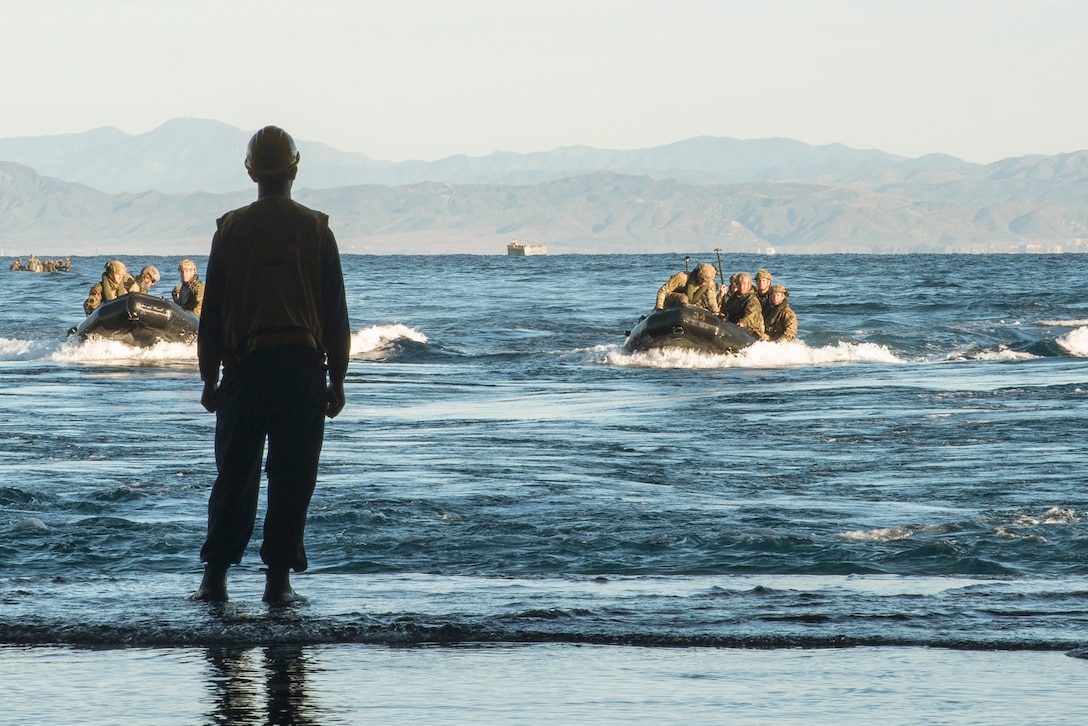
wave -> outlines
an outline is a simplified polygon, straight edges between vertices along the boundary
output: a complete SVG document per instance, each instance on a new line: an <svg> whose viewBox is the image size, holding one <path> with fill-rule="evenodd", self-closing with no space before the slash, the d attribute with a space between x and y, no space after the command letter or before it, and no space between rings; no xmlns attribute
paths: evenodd
<svg viewBox="0 0 1088 726"><path fill-rule="evenodd" d="M39 579L21 578L3 581L12 593L0 618L0 644L61 644L96 647L257 645L270 643L321 644L447 645L493 643L589 643L647 647L838 648L852 646L905 646L1054 651L1083 648L1083 632L1076 625L1061 629L1052 622L1057 615L1081 612L1085 580L1077 577L1012 580L1002 577L775 576L749 575L680 578L599 576L589 578L499 579L411 574L356 577L325 574L296 580L311 602L286 608L270 608L260 604L260 579L241 568L232 581L232 601L222 604L193 603L184 599L197 580L195 573L172 575L122 574Z"/></svg>
<svg viewBox="0 0 1088 726"><path fill-rule="evenodd" d="M1088 327L1079 327L1060 337L1056 341L1057 345L1063 350L1076 357L1088 357Z"/></svg>
<svg viewBox="0 0 1088 726"><path fill-rule="evenodd" d="M1083 319L1059 320L1042 320L1038 321L1038 325L1045 327L1081 327L1088 326L1088 319Z"/></svg>
<svg viewBox="0 0 1088 726"><path fill-rule="evenodd" d="M429 342L427 336L416 329L402 324L393 324L391 325L377 325L353 332L351 336L351 355L360 355L377 351L388 348L398 341L405 340L421 344Z"/></svg>
<svg viewBox="0 0 1088 726"><path fill-rule="evenodd" d="M1008 361L1029 360L1047 356L1037 345L1035 349L1040 353L1012 349L1005 346L990 349L976 349L949 354L944 360L951 361L973 360L984 361Z"/></svg>
<svg viewBox="0 0 1088 726"><path fill-rule="evenodd" d="M995 537L1002 539L1021 539L1036 542L1046 542L1046 538L1036 531L1018 531L1018 528L1030 528L1044 526L1067 526L1080 522L1081 518L1074 508L1055 506L1046 510L1043 514L1017 513L992 517L983 523ZM838 536L841 540L854 543L873 541L882 542L892 542L927 536L939 537L960 531L965 526L961 523L944 523L942 524L914 524L875 528L867 530L854 530L842 532Z"/></svg>
<svg viewBox="0 0 1088 726"><path fill-rule="evenodd" d="M899 363L904 362L885 346L869 343L838 342L832 345L811 347L801 340L780 343L758 342L734 354L716 355L677 349L671 349L629 352L619 346L609 346L593 349L593 354L599 356L597 362L620 367L714 369L737 368L778 368L862 362Z"/></svg>

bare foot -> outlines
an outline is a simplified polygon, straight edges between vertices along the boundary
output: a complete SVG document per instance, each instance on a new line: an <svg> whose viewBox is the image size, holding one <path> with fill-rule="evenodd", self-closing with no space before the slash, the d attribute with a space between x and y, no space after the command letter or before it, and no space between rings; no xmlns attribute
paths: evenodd
<svg viewBox="0 0 1088 726"><path fill-rule="evenodd" d="M205 567L204 576L198 589L190 596L190 600L209 602L227 602L229 598L226 582L226 578L229 565L222 565L207 563Z"/></svg>
<svg viewBox="0 0 1088 726"><path fill-rule="evenodd" d="M266 573L266 584L262 601L271 605L283 605L308 602L307 598L296 593L290 583L290 573L288 568L267 568Z"/></svg>

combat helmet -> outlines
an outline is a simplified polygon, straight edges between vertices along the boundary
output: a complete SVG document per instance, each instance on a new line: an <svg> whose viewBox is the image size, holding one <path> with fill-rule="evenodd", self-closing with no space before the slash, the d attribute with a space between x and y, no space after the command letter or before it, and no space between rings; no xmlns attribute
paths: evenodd
<svg viewBox="0 0 1088 726"><path fill-rule="evenodd" d="M706 263L702 263L697 266L694 271L696 280L704 283L713 281L717 275L717 270L712 264Z"/></svg>

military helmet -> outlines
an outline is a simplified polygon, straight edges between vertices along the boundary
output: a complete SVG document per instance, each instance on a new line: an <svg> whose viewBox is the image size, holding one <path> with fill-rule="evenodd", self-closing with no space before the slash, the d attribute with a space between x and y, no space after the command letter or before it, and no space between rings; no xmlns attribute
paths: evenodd
<svg viewBox="0 0 1088 726"><path fill-rule="evenodd" d="M746 282L750 285L752 282L752 278L750 274L746 272L742 272L735 275L735 281L738 285Z"/></svg>
<svg viewBox="0 0 1088 726"><path fill-rule="evenodd" d="M141 271L141 276L146 275L154 282L160 282L161 276L157 268L152 265L146 265Z"/></svg>
<svg viewBox="0 0 1088 726"><path fill-rule="evenodd" d="M300 159L300 155L292 138L287 132L277 126L266 126L255 133L249 142L244 165L251 174L261 176L281 174L296 166Z"/></svg>
<svg viewBox="0 0 1088 726"><path fill-rule="evenodd" d="M788 289L784 286L780 284L775 284L769 289L769 293L772 295L776 293L782 293L788 299L789 293Z"/></svg>
<svg viewBox="0 0 1088 726"><path fill-rule="evenodd" d="M178 267L179 271L188 269L195 271L196 267L195 263L191 260L186 258L180 261Z"/></svg>
<svg viewBox="0 0 1088 726"><path fill-rule="evenodd" d="M717 271L713 264L706 263L701 263L695 269L695 279L703 283L713 281L717 275Z"/></svg>
<svg viewBox="0 0 1088 726"><path fill-rule="evenodd" d="M127 268L123 262L115 259L108 262L105 266L105 271L110 274L114 274L118 273L123 274L127 273Z"/></svg>
<svg viewBox="0 0 1088 726"><path fill-rule="evenodd" d="M772 276L767 270L760 268L755 275L755 280L764 279L773 280Z"/></svg>

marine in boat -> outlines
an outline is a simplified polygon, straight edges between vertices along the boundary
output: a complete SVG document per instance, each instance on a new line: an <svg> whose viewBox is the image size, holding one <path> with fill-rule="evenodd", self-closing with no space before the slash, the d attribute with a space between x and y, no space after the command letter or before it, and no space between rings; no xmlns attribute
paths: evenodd
<svg viewBox="0 0 1088 726"><path fill-rule="evenodd" d="M67 331L69 336L75 335L82 341L95 338L118 341L134 347L150 347L160 342L174 342L191 343L196 339L199 319L196 315L183 309L171 300L139 292L133 292L103 303L90 313L78 326L74 326Z"/></svg>
<svg viewBox="0 0 1088 726"><path fill-rule="evenodd" d="M678 349L710 354L727 354L734 353L754 343L757 339L744 329L726 321L704 308L688 304L681 304L661 309L656 309L643 317L632 330L626 331L625 348L630 351L645 351L657 349Z"/></svg>
<svg viewBox="0 0 1088 726"><path fill-rule="evenodd" d="M730 354L750 345L758 339L746 328L728 321L722 310L716 280L719 269L705 262L689 272L685 263L685 270L676 273L658 290L655 308L650 314L643 316L633 330L626 332L625 348L632 351L673 348L711 354Z"/></svg>

